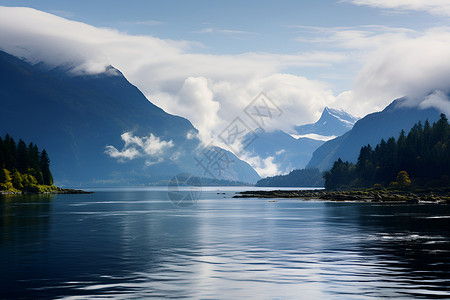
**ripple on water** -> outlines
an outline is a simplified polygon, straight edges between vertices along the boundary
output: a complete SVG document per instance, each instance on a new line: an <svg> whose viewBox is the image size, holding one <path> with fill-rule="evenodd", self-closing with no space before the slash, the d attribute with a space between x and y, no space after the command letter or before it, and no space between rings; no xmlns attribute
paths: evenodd
<svg viewBox="0 0 450 300"><path fill-rule="evenodd" d="M445 206L434 207L430 205L394 206L349 203L311 202L289 199L269 203L263 199L225 199L215 191L191 208L185 210L176 208L162 197L161 191L118 190L114 192L100 192L89 196L89 202L82 196L59 195L56 201L23 205L19 203L1 204L2 220L0 231L0 266L3 271L0 280L8 289L2 289L4 298L60 298L69 299L104 298L127 299L133 298L248 299L317 299L448 298L450 282L450 217L450 209Z"/></svg>

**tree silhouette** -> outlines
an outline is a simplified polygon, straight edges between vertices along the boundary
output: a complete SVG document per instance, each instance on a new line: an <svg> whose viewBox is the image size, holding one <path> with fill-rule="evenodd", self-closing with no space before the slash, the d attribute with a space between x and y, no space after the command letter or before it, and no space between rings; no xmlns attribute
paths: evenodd
<svg viewBox="0 0 450 300"><path fill-rule="evenodd" d="M53 179L52 175L50 171L50 160L45 149L41 152L40 159L40 168L42 172L44 184L47 185L52 185L53 183Z"/></svg>

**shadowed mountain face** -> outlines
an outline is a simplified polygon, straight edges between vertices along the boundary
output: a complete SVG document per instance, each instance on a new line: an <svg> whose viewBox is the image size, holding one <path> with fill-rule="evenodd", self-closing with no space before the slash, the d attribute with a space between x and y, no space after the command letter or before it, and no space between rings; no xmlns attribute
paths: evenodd
<svg viewBox="0 0 450 300"><path fill-rule="evenodd" d="M309 168L318 168L321 170L327 170L331 168L334 162L340 158L344 161L356 162L360 151L361 147L370 144L372 147L381 142L381 138L386 140L390 137L398 138L401 130L409 131L419 120L423 123L427 118L431 123L439 119L440 112L435 108L422 109L416 106L405 106L406 99L399 99L394 101L382 111L370 114L356 122L352 129L343 135L327 142L318 148L313 154L313 156L307 166Z"/></svg>
<svg viewBox="0 0 450 300"><path fill-rule="evenodd" d="M353 116L346 112L342 110L325 107L320 118L316 123L297 126L295 129L298 135L302 135L313 134L324 136L339 136L350 130L358 119L358 118Z"/></svg>
<svg viewBox="0 0 450 300"><path fill-rule="evenodd" d="M294 134L290 135L283 131L279 130L268 132L258 128L255 132L257 137L246 150L253 155L256 155L265 160L270 159L273 164L276 164L278 171L284 174L288 173L294 169L300 169L305 167L310 160L314 151L328 140L344 133L351 129L357 118L352 116L344 111L325 107L320 118L316 123L299 126L295 128L299 136Z"/></svg>
<svg viewBox="0 0 450 300"><path fill-rule="evenodd" d="M0 111L0 135L8 134L45 147L52 161L51 165L56 184L68 186L123 185L147 184L169 179L177 173L188 172L200 176L248 182L254 182L260 178L255 171L246 163L238 159L232 153L219 148L211 148L208 152L203 149L196 137L197 131L187 119L168 114L148 101L138 89L127 81L121 73L112 67L102 75L73 76L62 68L47 71L40 65L31 66L26 62L0 51L0 99L2 107ZM211 161L210 152L216 153L216 161Z"/></svg>

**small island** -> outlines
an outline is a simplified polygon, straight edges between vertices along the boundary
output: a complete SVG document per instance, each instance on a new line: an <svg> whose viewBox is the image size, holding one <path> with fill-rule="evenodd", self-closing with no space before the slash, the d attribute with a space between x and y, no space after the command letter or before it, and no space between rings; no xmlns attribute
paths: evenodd
<svg viewBox="0 0 450 300"><path fill-rule="evenodd" d="M50 160L45 148L41 152L36 144L30 143L27 145L21 138L17 144L14 139L7 133L3 139L0 136L0 194L4 195L15 194L43 194L47 193L56 194L74 194L91 193L86 191L56 187L53 183L53 176L50 170Z"/></svg>

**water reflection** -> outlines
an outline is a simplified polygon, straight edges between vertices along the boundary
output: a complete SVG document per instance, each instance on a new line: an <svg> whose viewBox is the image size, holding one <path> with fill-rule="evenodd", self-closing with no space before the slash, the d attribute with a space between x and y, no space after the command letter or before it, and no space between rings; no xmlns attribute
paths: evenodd
<svg viewBox="0 0 450 300"><path fill-rule="evenodd" d="M450 296L449 290L450 282L450 211L448 206L430 205L395 205L388 207L380 205L358 205L358 216L361 234L367 238L361 243L361 250L367 257L376 258L375 262L379 268L379 273L384 275L383 282L391 289L396 291L392 294L409 297L446 298Z"/></svg>
<svg viewBox="0 0 450 300"><path fill-rule="evenodd" d="M13 298L107 297L122 298L223 298L296 299L410 297L449 298L449 243L450 207L426 205L398 206L346 203L311 202L283 199L273 202L262 199L231 199L232 193L227 190L225 196L214 191L206 191L195 206L185 209L174 207L163 190L139 191L98 192L92 195L57 195L53 200L33 202L29 200L1 202L2 218L0 254L0 278L3 293L0 297Z"/></svg>
<svg viewBox="0 0 450 300"><path fill-rule="evenodd" d="M48 242L48 238L51 215L52 195L1 195L0 200L0 262L1 298L14 298L21 295L16 293L22 288L20 280L24 278L29 278L29 274L36 273L40 271L33 266L36 259L36 253L42 252L46 252ZM30 294L28 290L24 295Z"/></svg>
<svg viewBox="0 0 450 300"><path fill-rule="evenodd" d="M45 236L47 232L51 208L51 202L54 195L46 194L44 195L0 195L0 214L1 218L0 225L0 242L3 243L11 242L18 239L28 239L28 242L45 240Z"/></svg>

